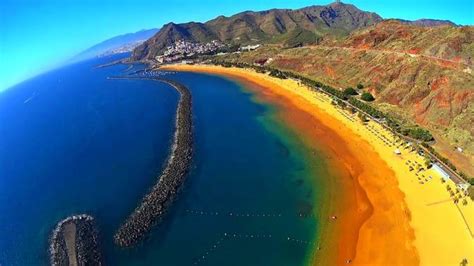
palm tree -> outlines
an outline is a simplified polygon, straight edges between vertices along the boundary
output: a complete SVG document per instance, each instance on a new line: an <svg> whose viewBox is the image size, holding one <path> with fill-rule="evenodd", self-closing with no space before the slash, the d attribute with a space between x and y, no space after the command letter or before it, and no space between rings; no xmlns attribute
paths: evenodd
<svg viewBox="0 0 474 266"><path fill-rule="evenodd" d="M430 158L426 157L424 162L425 166L427 169L431 168L432 165L431 160Z"/></svg>

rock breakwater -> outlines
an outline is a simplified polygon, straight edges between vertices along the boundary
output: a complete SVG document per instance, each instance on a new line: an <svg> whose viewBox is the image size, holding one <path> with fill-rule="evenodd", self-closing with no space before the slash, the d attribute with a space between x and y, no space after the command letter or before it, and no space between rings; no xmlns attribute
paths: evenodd
<svg viewBox="0 0 474 266"><path fill-rule="evenodd" d="M179 189L184 181L185 176L189 169L192 157L192 101L190 91L183 85L177 82L171 80L155 77L149 77L147 78L126 76L128 77L116 77L110 79L146 79L159 81L169 84L179 92L180 96L177 108L175 127L174 139L168 159L167 163L157 182L145 196L132 213L120 227L114 236L114 240L116 244L122 247L130 247L140 241L163 216L173 200L174 200Z"/></svg>
<svg viewBox="0 0 474 266"><path fill-rule="evenodd" d="M50 241L50 261L51 265L103 265L102 258L99 248L99 242L98 231L93 217L85 214L70 216L58 223L53 231Z"/></svg>

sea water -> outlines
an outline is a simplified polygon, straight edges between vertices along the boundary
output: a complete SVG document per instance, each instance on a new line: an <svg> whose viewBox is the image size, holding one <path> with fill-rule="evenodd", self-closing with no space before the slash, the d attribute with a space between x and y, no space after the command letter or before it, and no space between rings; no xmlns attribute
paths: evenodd
<svg viewBox="0 0 474 266"><path fill-rule="evenodd" d="M166 73L166 77L182 83L191 90L193 99L194 150L192 166L182 190L163 221L136 248L122 249L113 244L113 234L155 182L166 162L173 134L178 93L166 84L149 80L109 80L108 77L139 69L139 65L130 69L123 65L101 68L95 66L117 58L100 58L65 67L27 81L0 94L0 265L45 265L49 264L48 241L51 231L58 221L72 214L87 213L96 217L101 234L101 247L107 265L304 265L311 257L316 245L319 222L315 215L322 204L318 197L318 172L307 158L307 151L294 134L272 115L272 107L256 101L243 84L222 77L193 73Z"/></svg>

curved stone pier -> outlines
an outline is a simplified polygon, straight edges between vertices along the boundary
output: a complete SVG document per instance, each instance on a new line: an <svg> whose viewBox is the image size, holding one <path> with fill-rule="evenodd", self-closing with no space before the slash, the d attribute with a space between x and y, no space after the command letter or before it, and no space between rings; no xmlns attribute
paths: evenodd
<svg viewBox="0 0 474 266"><path fill-rule="evenodd" d="M127 77L110 78L113 79L151 79L169 84L179 92L180 98L177 107L174 138L169 157L166 165L161 175L157 178L157 182L144 197L141 202L132 213L120 227L114 236L114 240L116 244L122 247L128 247L132 246L142 239L163 216L175 197L184 180L185 176L189 169L192 157L192 105L191 94L187 88L181 84L171 80L155 77L144 78L127 76Z"/></svg>

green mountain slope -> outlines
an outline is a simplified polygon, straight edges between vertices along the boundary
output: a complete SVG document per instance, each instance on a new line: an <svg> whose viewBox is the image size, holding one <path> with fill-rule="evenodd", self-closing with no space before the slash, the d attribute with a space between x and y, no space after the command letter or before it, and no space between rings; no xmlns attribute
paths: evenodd
<svg viewBox="0 0 474 266"><path fill-rule="evenodd" d="M431 27L414 25L392 20L387 20L372 26L354 31L345 38L324 40L318 44L299 48L283 49L276 45L267 45L255 51L238 54L231 54L219 57L222 60L247 63L264 62L271 57L269 65L279 69L297 72L338 88L355 87L359 82L365 86L364 90L372 93L376 97L375 105L410 124L416 123L427 128L434 134L437 141L436 147L445 157L452 158L456 165L469 175L474 176L474 118L474 76L472 59L474 58L474 26L457 27L448 25ZM461 153L455 151L454 147L461 147L465 150Z"/></svg>
<svg viewBox="0 0 474 266"><path fill-rule="evenodd" d="M228 17L221 16L204 23L167 24L158 33L133 51L132 60L152 59L161 52L165 47L181 39L197 42L203 42L211 40L219 40L226 43L246 44L251 43L281 43L291 47L306 44L317 43L322 37L327 36L338 38L348 35L351 31L380 22L382 18L374 13L362 11L350 4L335 3L325 6L313 6L295 10L285 9L276 9L258 12L247 11Z"/></svg>

